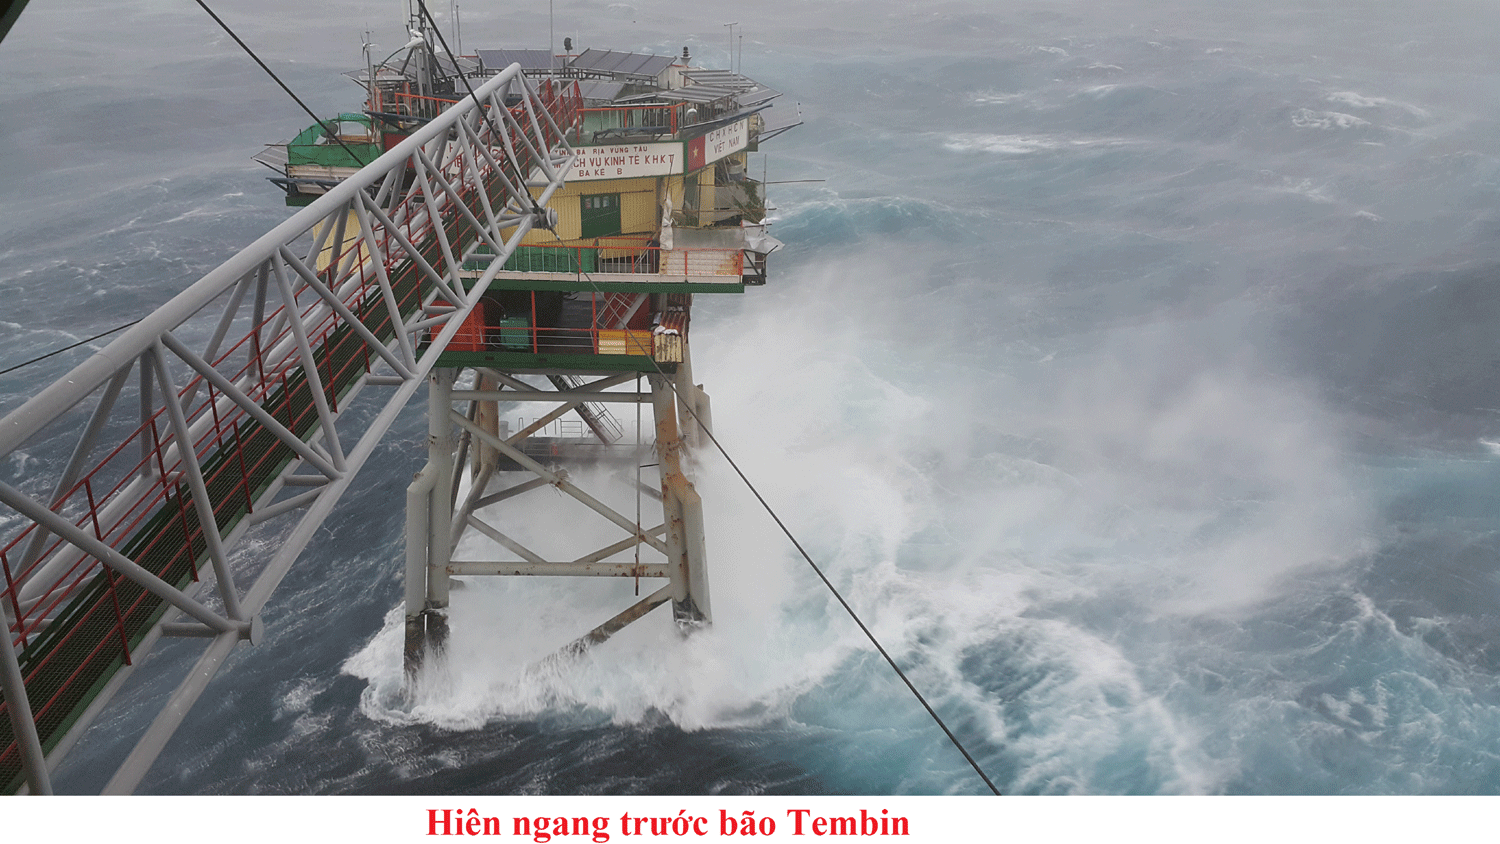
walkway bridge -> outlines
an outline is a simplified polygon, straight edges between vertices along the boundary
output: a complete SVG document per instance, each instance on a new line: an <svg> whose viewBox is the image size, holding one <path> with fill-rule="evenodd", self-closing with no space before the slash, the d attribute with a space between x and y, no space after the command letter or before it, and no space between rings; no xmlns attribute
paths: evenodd
<svg viewBox="0 0 1500 844"><path fill-rule="evenodd" d="M530 83L515 65L197 282L0 421L0 460L29 444L73 441L71 456L58 476L0 485L0 501L22 518L18 533L0 538L1 597L9 634L0 654L6 717L0 720L0 789L49 793L49 772L153 646L164 636L201 637L206 643L202 655L105 790L131 791L238 642L260 637L259 613L292 564L528 232L550 224L543 209L572 163L565 137L578 115L577 87ZM279 550L268 560L245 560L231 552L261 524L278 531ZM351 431L346 412L359 395L361 408L379 406Z"/></svg>

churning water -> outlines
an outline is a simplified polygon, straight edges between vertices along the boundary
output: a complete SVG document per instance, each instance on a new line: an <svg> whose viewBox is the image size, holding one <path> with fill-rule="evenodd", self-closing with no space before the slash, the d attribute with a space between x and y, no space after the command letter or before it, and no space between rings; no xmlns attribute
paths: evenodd
<svg viewBox="0 0 1500 844"><path fill-rule="evenodd" d="M1006 793L1492 793L1500 789L1500 404L1500 297L1500 63L1489 42L1500 14L1489 2L957 2L918 7L880 2L757 4L753 23L734 4L558 2L558 30L579 45L693 54L710 67L725 64L724 20L744 20L744 72L786 93L777 110L802 108L807 125L769 144L771 181L825 180L772 187L776 235L787 243L767 288L697 303L694 370L713 396L718 436ZM402 489L424 458L422 407L411 408L267 610L268 643L239 651L142 787L148 792L817 793L978 793L984 789L718 457L703 460L716 626L684 640L654 615L578 663L527 674L525 665L622 607L630 586L476 582L456 594L453 652L410 709L398 705ZM75 2L33 4L0 49L0 303L0 368L145 312L286 215L247 156L306 122L191 5L134 0L97 27ZM359 31L398 45L398 3L347 2L230 14L230 22L324 113L356 106L360 93L335 75L359 63ZM62 790L97 790L167 690L144 682L120 697L58 774ZM465 12L465 48L546 44L546 13ZM62 357L0 378L0 410L8 410L78 359ZM41 449L0 469L21 483ZM178 642L151 657L166 666L189 652Z"/></svg>

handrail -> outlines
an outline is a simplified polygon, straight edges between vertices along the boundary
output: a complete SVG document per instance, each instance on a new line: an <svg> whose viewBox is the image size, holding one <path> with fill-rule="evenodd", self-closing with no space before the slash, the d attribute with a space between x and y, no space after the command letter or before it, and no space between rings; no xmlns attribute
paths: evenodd
<svg viewBox="0 0 1500 844"><path fill-rule="evenodd" d="M0 789L15 788L21 771L34 789L46 790L47 773L35 763L35 747L55 756L66 751L139 654L160 638L167 603L189 613L217 636L108 788L130 790L241 636L250 634L257 614L515 248L530 230L572 163L565 136L577 121L576 86L534 88L514 64L190 286L0 420L0 459L10 455L40 432L78 438L71 460L54 479L26 478L25 491L0 482L0 502L24 517L16 535L0 539L0 597L11 634L0 645L0 683L6 701L37 699L35 711L1 704ZM230 573L227 554L256 520L299 512L276 552L250 572ZM337 423L350 400L371 383L391 386L380 411L344 441ZM476 281L461 286L459 257L478 242L497 254ZM292 500L276 500L298 466L312 467L315 489ZM114 405L139 368L139 417ZM92 417L80 436L66 414L96 396ZM201 575L218 593L223 614L196 600ZM449 316L432 320L424 310L442 300ZM123 431L124 440L100 445L100 435ZM413 339L424 331L432 336L419 351Z"/></svg>
<svg viewBox="0 0 1500 844"><path fill-rule="evenodd" d="M177 327L274 255L283 244L292 242L334 211L348 204L357 194L377 187L391 171L402 168L421 147L453 129L453 124L476 108L475 100L467 98L445 112L442 119L430 121L360 171L334 187L141 320L94 355L0 420L0 458L9 455L40 427L66 412L109 379L119 369L135 360L167 332ZM493 95L522 75L518 63L501 72L474 92L482 100Z"/></svg>
<svg viewBox="0 0 1500 844"><path fill-rule="evenodd" d="M503 273L525 273L534 272L575 274L579 276L601 274L663 275L703 278L735 278L744 276L744 249L715 247L669 249L636 241L608 242L601 238L599 243L522 245L504 265ZM477 267L483 262L471 260L465 267Z"/></svg>

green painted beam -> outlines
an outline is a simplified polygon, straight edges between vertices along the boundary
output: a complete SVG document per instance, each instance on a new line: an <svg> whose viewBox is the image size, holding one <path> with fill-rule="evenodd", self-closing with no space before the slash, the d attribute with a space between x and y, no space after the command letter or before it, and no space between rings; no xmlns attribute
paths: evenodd
<svg viewBox="0 0 1500 844"><path fill-rule="evenodd" d="M739 282L721 283L708 283L704 282L682 283L607 282L527 280L496 278L488 290L526 290L572 292L678 293L744 293L745 284Z"/></svg>
<svg viewBox="0 0 1500 844"><path fill-rule="evenodd" d="M669 363L655 364L652 359L643 355L614 355L547 353L445 351L439 356L437 367L485 367L503 370L541 370L558 369L607 372L629 371L655 374L659 365L662 372L674 373L677 365Z"/></svg>

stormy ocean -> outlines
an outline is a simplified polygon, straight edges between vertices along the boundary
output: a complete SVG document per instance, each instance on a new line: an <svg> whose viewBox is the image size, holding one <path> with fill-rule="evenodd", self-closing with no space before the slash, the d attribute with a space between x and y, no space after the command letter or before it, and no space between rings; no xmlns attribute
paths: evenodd
<svg viewBox="0 0 1500 844"><path fill-rule="evenodd" d="M745 74L785 93L775 111L801 110L805 125L765 145L776 237L771 283L739 297L700 297L693 328L694 372L713 397L717 436L1005 793L1495 794L1500 777L1500 295L1500 167L1500 7L1491 2L1093 0L617 3L556 0L555 43L679 55L724 68L733 43ZM141 793L975 794L987 791L719 458L702 460L716 626L686 640L655 614L582 660L541 676L521 669L622 607L618 591L478 581L456 595L449 670L430 675L415 707L399 706L402 490L425 459L425 405L415 401L266 609L267 642L237 652L143 783ZM190 1L33 2L0 47L0 370L146 313L289 215L252 154L301 130L307 117ZM319 114L358 110L362 92L339 73L360 66L362 33L392 51L406 40L401 0L265 1L216 9ZM194 645L163 644L56 773L60 793L96 793L151 718ZM462 49L548 46L547 4L463 6ZM10 410L82 359L83 348L0 376L0 413ZM0 465L0 479L24 485L41 452Z"/></svg>

